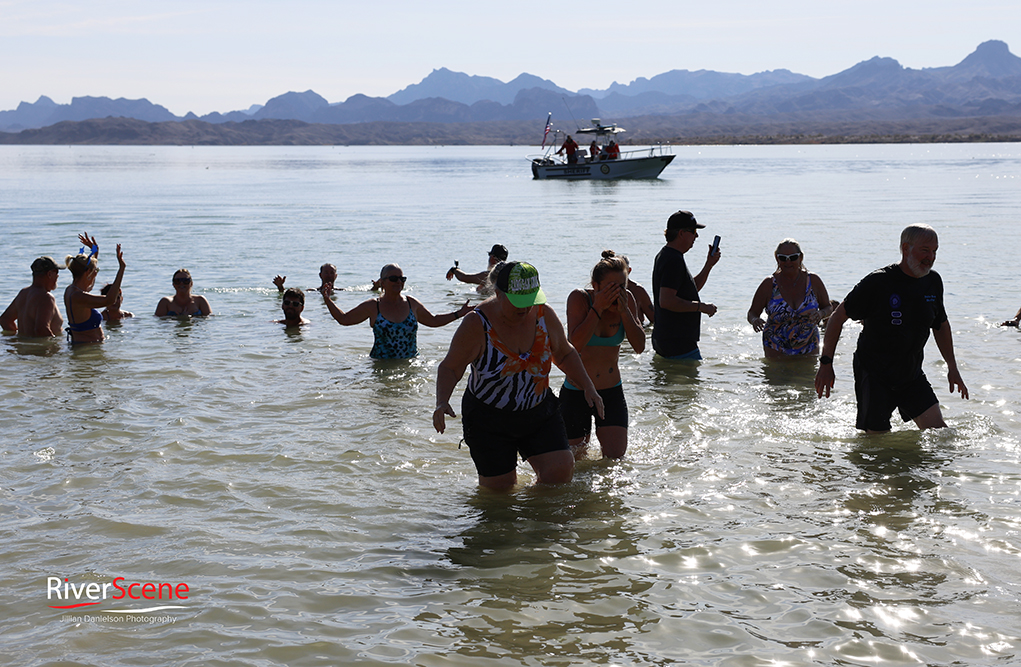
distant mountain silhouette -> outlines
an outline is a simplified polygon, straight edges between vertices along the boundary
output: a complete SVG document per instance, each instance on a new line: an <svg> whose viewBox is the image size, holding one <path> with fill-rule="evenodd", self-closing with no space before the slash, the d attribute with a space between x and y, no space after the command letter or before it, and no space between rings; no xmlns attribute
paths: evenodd
<svg viewBox="0 0 1021 667"><path fill-rule="evenodd" d="M547 89L567 96L576 94L555 85L553 82L525 73L506 83L492 77L473 76L441 68L434 71L417 84L413 84L391 95L387 99L397 105L405 105L421 99L437 97L469 105L482 101L495 102L502 105L512 105L521 90L536 88Z"/></svg>
<svg viewBox="0 0 1021 667"><path fill-rule="evenodd" d="M332 104L314 91L289 92L243 110L176 117L165 108L147 101L76 96L70 104L58 104L44 95L34 103L21 102L16 110L0 111L0 131L8 132L45 127L56 123L111 117L131 118L152 123L201 121L211 124L244 123L252 121L286 120L321 125L389 122L447 124L524 121L540 124L551 111L561 130L594 117L618 121L631 118L683 116L688 119L720 118L739 135L737 123L774 125L780 122L832 123L1013 116L1021 109L1021 59L1010 52L1006 43L994 40L985 42L955 66L918 69L905 68L895 59L877 56L819 80L783 69L746 75L706 71L673 70L648 78L638 78L626 85L615 82L604 90L584 89L574 93L526 72L509 82L440 69L388 97L351 96L343 102Z"/></svg>

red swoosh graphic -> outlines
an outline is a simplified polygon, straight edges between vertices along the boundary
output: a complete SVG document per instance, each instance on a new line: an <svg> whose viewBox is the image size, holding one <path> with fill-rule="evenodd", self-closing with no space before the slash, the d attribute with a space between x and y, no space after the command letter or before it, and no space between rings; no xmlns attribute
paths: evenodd
<svg viewBox="0 0 1021 667"><path fill-rule="evenodd" d="M65 606L50 606L50 608L57 609L69 609L87 606L100 604L100 602L94 602L92 603L82 603L73 605Z"/></svg>

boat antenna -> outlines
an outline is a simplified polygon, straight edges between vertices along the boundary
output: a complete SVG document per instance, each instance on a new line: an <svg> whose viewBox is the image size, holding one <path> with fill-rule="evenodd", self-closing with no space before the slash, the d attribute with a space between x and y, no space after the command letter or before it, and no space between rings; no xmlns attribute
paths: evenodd
<svg viewBox="0 0 1021 667"><path fill-rule="evenodd" d="M577 129L580 130L580 126L574 116L572 111L571 111L570 107L567 103L566 97L561 97L571 117L575 124Z"/></svg>

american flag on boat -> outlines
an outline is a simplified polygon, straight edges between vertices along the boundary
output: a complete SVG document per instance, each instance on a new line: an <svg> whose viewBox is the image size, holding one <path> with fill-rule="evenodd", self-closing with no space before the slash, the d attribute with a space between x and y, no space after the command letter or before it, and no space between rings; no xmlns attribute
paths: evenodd
<svg viewBox="0 0 1021 667"><path fill-rule="evenodd" d="M541 148L544 148L546 139L551 129L551 117L552 115L550 111L545 128L544 135Z"/></svg>

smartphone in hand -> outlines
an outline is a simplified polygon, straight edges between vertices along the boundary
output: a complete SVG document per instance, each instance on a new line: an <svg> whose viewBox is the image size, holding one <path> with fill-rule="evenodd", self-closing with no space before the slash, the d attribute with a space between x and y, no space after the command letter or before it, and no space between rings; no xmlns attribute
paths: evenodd
<svg viewBox="0 0 1021 667"><path fill-rule="evenodd" d="M713 243L711 247L711 254L715 255L718 251L721 239L720 235L716 235L714 239Z"/></svg>

